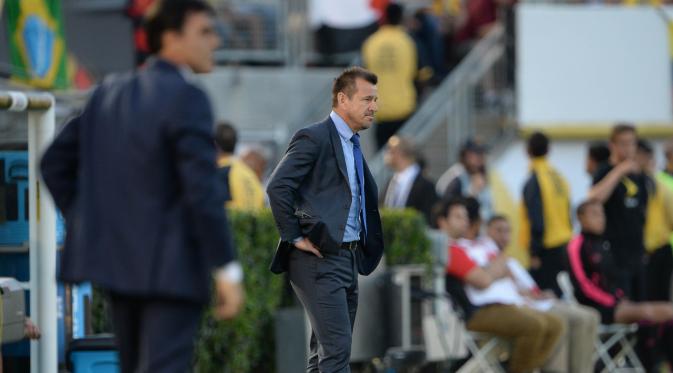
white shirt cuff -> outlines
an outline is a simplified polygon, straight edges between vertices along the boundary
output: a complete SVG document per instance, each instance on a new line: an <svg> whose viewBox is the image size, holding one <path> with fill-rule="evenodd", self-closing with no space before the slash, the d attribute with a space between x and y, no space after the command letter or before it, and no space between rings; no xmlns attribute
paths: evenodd
<svg viewBox="0 0 673 373"><path fill-rule="evenodd" d="M292 240L292 243L295 244L303 239L305 237L299 236L301 237L298 237Z"/></svg>
<svg viewBox="0 0 673 373"><path fill-rule="evenodd" d="M236 283L241 283L243 280L243 271L242 267L238 261L233 261L220 268L216 269L215 274L216 279L220 279L231 282Z"/></svg>

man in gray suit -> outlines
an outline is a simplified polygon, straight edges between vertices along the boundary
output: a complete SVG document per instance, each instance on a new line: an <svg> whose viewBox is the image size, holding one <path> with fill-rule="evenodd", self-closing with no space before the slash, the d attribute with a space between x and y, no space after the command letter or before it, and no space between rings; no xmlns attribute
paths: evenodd
<svg viewBox="0 0 673 373"><path fill-rule="evenodd" d="M275 273L288 271L292 287L309 315L312 331L307 372L336 373L348 373L353 325L358 303L358 273L368 275L377 267L383 253L381 224L377 203L377 187L362 155L358 131L371 127L377 108L377 76L361 67L350 67L335 79L332 91L332 112L324 121L299 130L293 137L286 153L271 176L267 190L271 207L281 238L270 269Z"/></svg>

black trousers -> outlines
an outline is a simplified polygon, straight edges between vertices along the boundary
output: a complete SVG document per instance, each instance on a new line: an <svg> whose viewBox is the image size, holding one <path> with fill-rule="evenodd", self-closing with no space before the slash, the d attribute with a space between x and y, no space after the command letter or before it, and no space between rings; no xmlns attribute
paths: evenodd
<svg viewBox="0 0 673 373"><path fill-rule="evenodd" d="M529 272L538 285L540 289L547 290L552 290L559 298L563 295L557 281L557 274L562 271L567 271L567 259L566 244L558 247L542 250L539 257L541 265L538 269L532 270Z"/></svg>
<svg viewBox="0 0 673 373"><path fill-rule="evenodd" d="M151 299L114 294L110 294L111 308L114 329L120 356L121 373L148 373L152 372L183 373L193 371L193 356L195 340L204 308L203 304L178 300L158 299Z"/></svg>
<svg viewBox="0 0 673 373"><path fill-rule="evenodd" d="M647 300L654 301L670 301L671 281L673 270L673 250L669 244L667 244L647 255L646 274Z"/></svg>
<svg viewBox="0 0 673 373"><path fill-rule="evenodd" d="M342 249L338 254L332 255L328 254L321 258L294 248L290 255L289 274L291 284L300 301L307 312L312 329L307 369L307 373L350 373L349 366L353 326L355 319L358 302L358 275L357 264L354 251Z"/></svg>
<svg viewBox="0 0 673 373"><path fill-rule="evenodd" d="M669 362L669 364L673 364L673 325L668 323L657 325L639 325L638 336L638 342L636 348L638 355L647 371L653 371L657 363L664 360ZM671 280L673 265L673 250L668 243L649 254L646 254L645 274L646 300L651 301L670 301Z"/></svg>
<svg viewBox="0 0 673 373"><path fill-rule="evenodd" d="M625 258L616 258L615 263L616 268L614 276L615 286L623 291L624 296L634 302L645 301L647 297L646 280L646 263L647 259L644 253L637 253Z"/></svg>

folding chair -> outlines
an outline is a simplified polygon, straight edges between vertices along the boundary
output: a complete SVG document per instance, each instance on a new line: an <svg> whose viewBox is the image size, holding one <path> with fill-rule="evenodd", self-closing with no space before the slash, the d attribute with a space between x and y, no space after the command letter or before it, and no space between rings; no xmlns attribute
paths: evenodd
<svg viewBox="0 0 673 373"><path fill-rule="evenodd" d="M634 349L636 338L635 334L639 327L634 323L632 324L614 324L608 325L600 324L598 331L598 337L595 343L594 363L600 361L603 365L603 369L599 372L646 372ZM564 300L571 304L579 304L574 295L574 287L567 272L563 271L557 275L557 281L562 291Z"/></svg>
<svg viewBox="0 0 673 373"><path fill-rule="evenodd" d="M433 243L432 250L434 261L435 292L433 295L435 303L433 318L437 329L444 337L439 339L446 356L450 356L451 348L450 338L461 338L470 358L462 364L456 373L481 372L506 373L499 359L502 350L510 351L507 341L494 335L468 331L465 327L465 319L466 313L461 306L461 302L466 301L467 297L460 281L454 277L443 275L448 260L447 253L448 242L443 232L430 231ZM460 327L458 328L460 335L446 335L451 332L455 333L455 329L450 326L450 312L458 317Z"/></svg>
<svg viewBox="0 0 673 373"><path fill-rule="evenodd" d="M481 372L505 373L505 369L501 365L500 357L503 350L509 352L510 346L506 340L489 333L472 332L464 329L464 342L471 357L464 363L458 371L460 373L476 371ZM467 298L460 281L452 276L445 276L447 296L454 310L465 326L466 311L461 306Z"/></svg>

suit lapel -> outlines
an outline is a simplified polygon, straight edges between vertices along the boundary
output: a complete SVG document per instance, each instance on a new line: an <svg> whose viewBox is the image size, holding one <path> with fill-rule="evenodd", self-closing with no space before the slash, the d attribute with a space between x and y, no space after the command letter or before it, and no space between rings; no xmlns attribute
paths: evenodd
<svg viewBox="0 0 673 373"><path fill-rule="evenodd" d="M412 184L412 186L409 192L405 205L406 207L410 207L410 202L412 202L412 197L418 195L419 193L418 188L420 188L421 176L422 178L421 172L419 171Z"/></svg>
<svg viewBox="0 0 673 373"><path fill-rule="evenodd" d="M324 124L328 127L330 138L337 160L338 167L342 175L348 183L348 177L347 172L341 139L337 130L331 118L328 117Z"/></svg>
<svg viewBox="0 0 673 373"><path fill-rule="evenodd" d="M368 167L366 160L363 157L363 165L365 177L364 176L365 188L365 192L367 201L374 201L375 205L378 200L378 189L373 177Z"/></svg>

